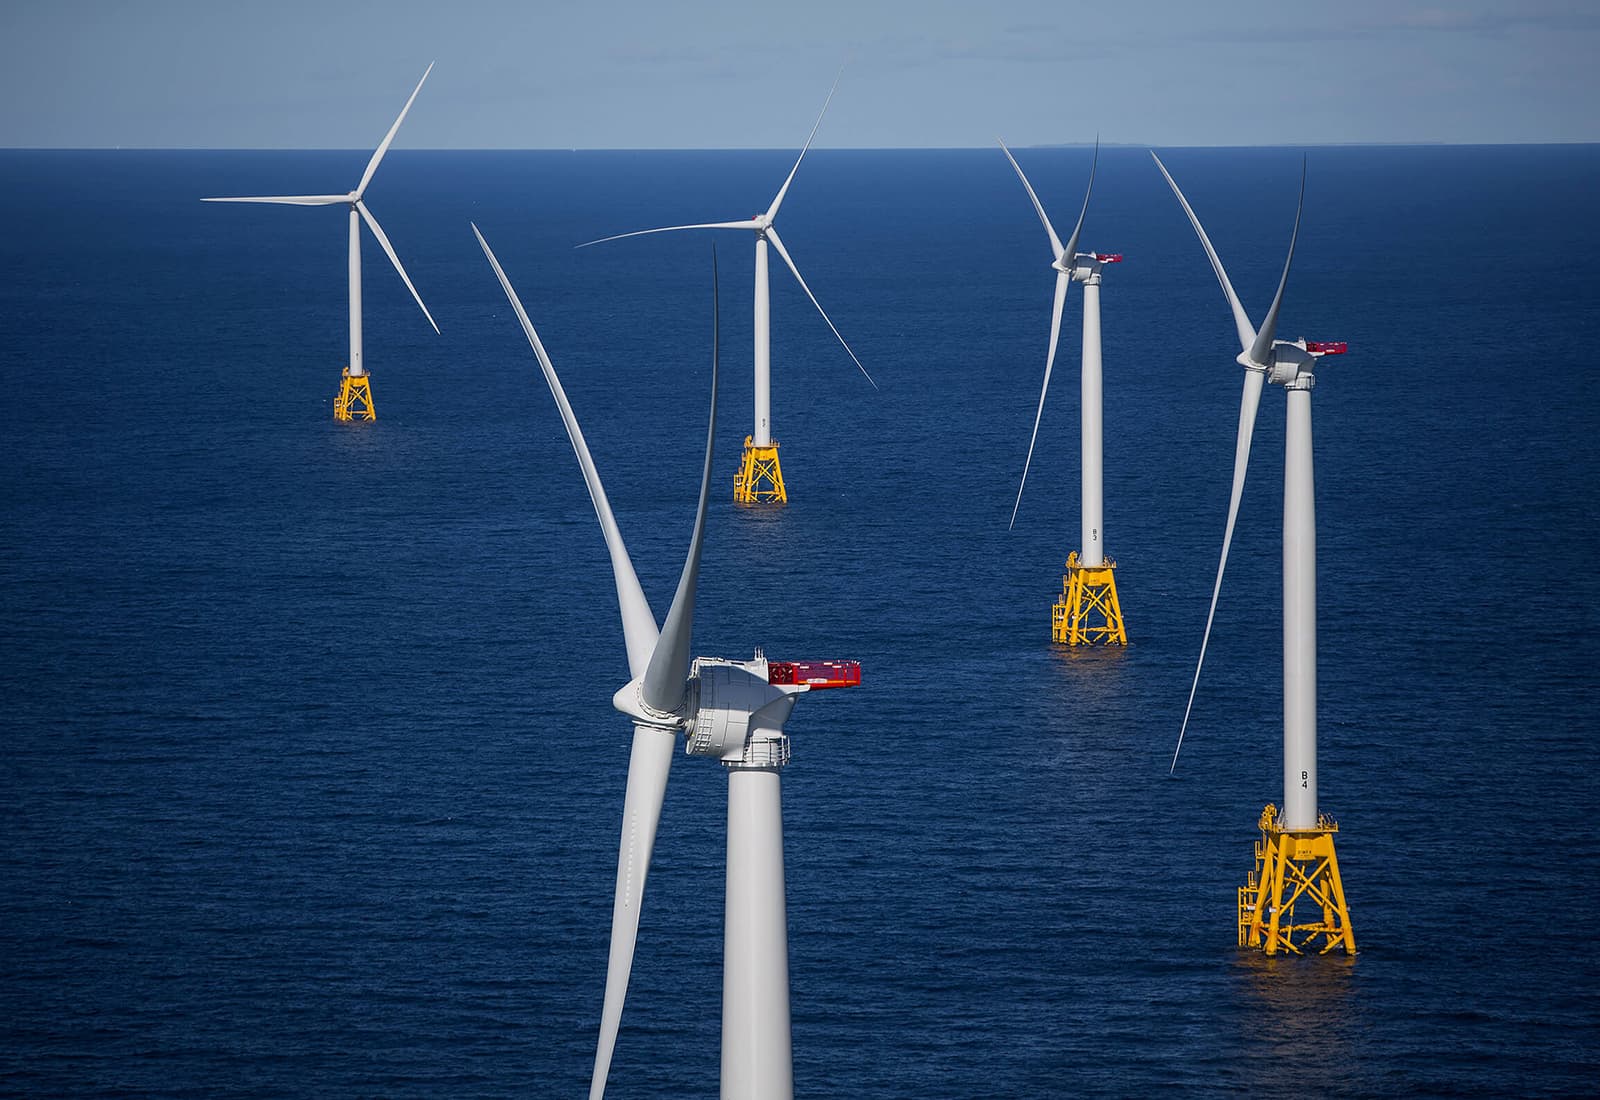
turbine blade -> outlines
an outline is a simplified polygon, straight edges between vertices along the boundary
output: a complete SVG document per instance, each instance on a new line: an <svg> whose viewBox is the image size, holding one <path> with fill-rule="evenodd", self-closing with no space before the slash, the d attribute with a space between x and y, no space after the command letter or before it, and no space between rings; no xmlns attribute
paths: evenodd
<svg viewBox="0 0 1600 1100"><path fill-rule="evenodd" d="M658 632L655 619L640 585L582 432L550 359L521 302L491 249L474 223L473 231L498 278L536 356L558 407L581 469L607 545L614 575L631 677L638 678L644 675L657 642Z"/></svg>
<svg viewBox="0 0 1600 1100"><path fill-rule="evenodd" d="M636 723L630 758L623 814L605 990L590 1097L597 1100L603 1095L616 1040L633 961L644 889L660 818L676 737L674 731Z"/></svg>
<svg viewBox="0 0 1600 1100"><path fill-rule="evenodd" d="M235 203L279 204L305 206L318 206L344 204L351 201L350 194L339 195L271 196L202 198L202 202Z"/></svg>
<svg viewBox="0 0 1600 1100"><path fill-rule="evenodd" d="M766 232L767 238L775 248L814 305L818 310L833 333L875 390L878 388L875 382L829 318L799 272L795 264L774 229L769 227Z"/></svg>
<svg viewBox="0 0 1600 1100"><path fill-rule="evenodd" d="M1066 254L1069 261L1076 255L1077 248L1091 193L1097 167L1098 155L1098 135L1097 135L1090 176L1083 204L1078 221L1066 246Z"/></svg>
<svg viewBox="0 0 1600 1100"><path fill-rule="evenodd" d="M435 64L431 62L394 123L371 158L354 193L358 199L363 195L380 162L388 150L398 130L403 122L423 84Z"/></svg>
<svg viewBox="0 0 1600 1100"><path fill-rule="evenodd" d="M710 490L716 421L719 315L716 258L713 249L713 323L711 399L701 487L691 545L673 602L663 623L660 637L651 658L641 686L642 697L646 704L661 712L675 712L683 700L690 671L692 620Z"/></svg>
<svg viewBox="0 0 1600 1100"><path fill-rule="evenodd" d="M741 229L760 230L760 223L752 219L732 222L707 223L656 228L619 234L585 242L575 246L575 248L582 248L601 243L627 238L658 233L702 229Z"/></svg>
<svg viewBox="0 0 1600 1100"><path fill-rule="evenodd" d="M1209 638L1244 486L1255 419L1265 378L1265 372L1247 369L1242 390L1232 489L1220 559L1195 675L1169 774L1175 769L1193 704Z"/></svg>
<svg viewBox="0 0 1600 1100"><path fill-rule="evenodd" d="M996 139L1021 180L1048 234L1055 260L1060 262L1066 254L1065 249L1050 222L1041 203L1024 173L1002 140Z"/></svg>
<svg viewBox="0 0 1600 1100"><path fill-rule="evenodd" d="M1013 528L1031 463L1031 457L1035 444L1056 353L1064 304L1072 278L1065 272L1058 271L1053 307L1051 332L1043 383L1026 462L1008 530Z"/></svg>
<svg viewBox="0 0 1600 1100"><path fill-rule="evenodd" d="M1242 352L1250 350L1256 338L1256 332L1249 320L1214 248L1190 205L1164 165L1152 149L1151 155L1188 216L1209 258L1233 313Z"/></svg>
<svg viewBox="0 0 1600 1100"><path fill-rule="evenodd" d="M1303 159L1300 193L1293 232L1280 283L1269 311L1250 349L1249 356L1252 362L1266 367L1271 352L1277 323L1296 243L1302 210L1305 185L1305 164Z"/></svg>
<svg viewBox="0 0 1600 1100"><path fill-rule="evenodd" d="M843 72L843 66L831 87L822 109L792 169L766 213L766 218L769 223L775 218L792 181L795 176L802 161L812 142L829 105Z"/></svg>
<svg viewBox="0 0 1600 1100"><path fill-rule="evenodd" d="M437 335L439 330L437 325L408 276L389 240L379 224L363 202L357 200L355 206L368 227L376 238L433 328Z"/></svg>

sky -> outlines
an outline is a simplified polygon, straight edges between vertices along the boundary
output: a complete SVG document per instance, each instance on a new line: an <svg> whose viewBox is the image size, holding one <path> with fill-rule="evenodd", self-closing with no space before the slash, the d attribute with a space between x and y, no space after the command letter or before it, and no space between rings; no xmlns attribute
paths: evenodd
<svg viewBox="0 0 1600 1100"><path fill-rule="evenodd" d="M1170 146L1355 143L1600 142L1600 3L1595 0L1112 0L796 0L788 4L645 0L337 0L248 3L226 0L0 0L0 147L291 148L367 149L376 146L430 61L437 64L396 143L409 148L792 148L802 142L835 77L844 70L817 147L967 147L1091 142Z"/></svg>

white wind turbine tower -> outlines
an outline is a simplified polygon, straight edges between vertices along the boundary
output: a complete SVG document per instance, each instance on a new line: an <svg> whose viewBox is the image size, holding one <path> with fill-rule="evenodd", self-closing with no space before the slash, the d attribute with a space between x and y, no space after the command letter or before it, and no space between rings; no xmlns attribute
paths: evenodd
<svg viewBox="0 0 1600 1100"><path fill-rule="evenodd" d="M361 297L360 226L364 220L437 334L438 327L404 269L386 234L363 201L365 191L432 68L431 62L401 112L370 159L355 189L344 195L268 196L205 198L206 202L258 203L304 206L348 205L349 362L344 371L340 392L335 401L335 419L344 420L376 420L369 380L362 359L362 308Z"/></svg>
<svg viewBox="0 0 1600 1100"><path fill-rule="evenodd" d="M1122 254L1078 253L1077 247L1094 180L1098 157L1098 139L1083 206L1077 223L1066 245L1062 244L1030 182L1002 140L1001 147L1029 195L1051 242L1056 280L1050 338L1042 389L1027 457L1011 519L1014 523L1031 461L1057 349L1063 309L1071 282L1083 284L1081 395L1081 550L1070 553L1061 596L1052 609L1052 638L1069 645L1101 643L1126 645L1126 633L1115 583L1115 562L1106 558L1103 543L1103 437L1100 290L1103 265L1122 262Z"/></svg>
<svg viewBox="0 0 1600 1100"><path fill-rule="evenodd" d="M781 240L774 224L780 207L825 114L838 82L837 77L820 114L792 169L765 212L744 220L665 227L629 232L583 243L582 247L635 236L695 229L735 229L755 232L753 348L754 380L754 424L752 433L745 441L740 471L735 480L735 501L742 503L787 503L787 495L778 456L778 443L772 436L770 418L770 317L768 263L768 245L775 249L842 346L876 390L876 385L812 293Z"/></svg>
<svg viewBox="0 0 1600 1100"><path fill-rule="evenodd" d="M716 409L716 313L714 280L712 399L697 514L689 551L672 605L660 630L641 588L583 435L546 351L501 266L475 226L474 230L534 351L566 426L607 544L617 591L631 680L613 695L613 706L633 720L634 731L624 803L606 985L590 1096L602 1097L617 1036L637 938L641 904L677 734L686 733L686 753L719 759L729 773L721 1078L723 1098L789 1098L793 1093L780 778L791 752L784 728L798 694L818 688L855 686L861 677L857 661L769 662L759 650L749 661L690 657L692 618L709 494Z"/></svg>
<svg viewBox="0 0 1600 1100"><path fill-rule="evenodd" d="M1239 945L1263 948L1269 956L1283 950L1299 954L1322 938L1320 954L1341 947L1352 956L1356 949L1334 846L1338 825L1318 808L1316 732L1316 585L1314 487L1310 401L1316 363L1323 355L1346 353L1345 342L1278 341L1274 337L1293 256L1304 195L1304 165L1294 230L1278 289L1260 330L1253 328L1202 225L1163 163L1151 154L1190 220L1213 267L1232 312L1242 350L1235 360L1245 369L1230 504L1206 630L1178 744L1180 752L1204 657L1243 489L1253 428L1263 386L1268 380L1287 389L1282 554L1283 585L1284 803L1282 812L1269 803L1261 816L1256 868L1239 892ZM1295 923L1296 902L1314 910L1313 920Z"/></svg>

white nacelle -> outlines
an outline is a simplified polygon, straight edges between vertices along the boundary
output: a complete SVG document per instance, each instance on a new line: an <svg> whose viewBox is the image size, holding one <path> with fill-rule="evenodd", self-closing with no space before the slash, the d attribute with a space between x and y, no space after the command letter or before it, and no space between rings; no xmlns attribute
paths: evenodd
<svg viewBox="0 0 1600 1100"><path fill-rule="evenodd" d="M1298 342L1275 341L1272 350L1272 363L1268 375L1268 381L1273 384L1288 386L1301 376L1305 376L1304 388L1308 388L1315 382L1311 372L1315 369L1316 357L1306 349L1303 340Z"/></svg>
<svg viewBox="0 0 1600 1100"><path fill-rule="evenodd" d="M718 658L695 658L691 675L694 688L687 731L686 754L713 756L728 761L744 759L747 743L753 734L766 733L770 739L780 739L797 693L808 690L805 685L773 685L768 682L768 662L760 656L750 661L739 662Z"/></svg>

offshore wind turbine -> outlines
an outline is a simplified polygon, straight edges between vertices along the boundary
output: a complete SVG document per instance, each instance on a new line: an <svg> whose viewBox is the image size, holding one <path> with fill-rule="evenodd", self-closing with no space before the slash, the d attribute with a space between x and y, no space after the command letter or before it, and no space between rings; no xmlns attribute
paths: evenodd
<svg viewBox="0 0 1600 1100"><path fill-rule="evenodd" d="M699 500L689 551L669 613L660 628L641 588L583 434L550 359L517 294L477 226L472 227L530 343L565 424L607 544L617 591L631 680L613 695L613 706L633 721L634 731L623 810L606 985L590 1097L603 1096L618 1032L637 939L641 904L678 732L686 734L686 753L720 760L729 778L720 1091L723 1098L791 1098L793 1090L780 773L791 757L784 728L798 695L816 689L856 686L861 681L858 661L775 662L758 650L749 661L702 657L690 659L691 629L709 494L716 417L717 317L714 260L712 394Z"/></svg>
<svg viewBox="0 0 1600 1100"><path fill-rule="evenodd" d="M1210 609L1178 747L1182 744L1211 629L1244 484L1254 423L1264 383L1282 385L1287 392L1282 541L1283 630L1283 810L1268 803L1258 822L1263 840L1256 846L1256 867L1238 893L1238 944L1260 948L1271 956L1281 950L1299 954L1321 942L1319 954L1341 947L1352 956L1356 949L1334 844L1338 823L1318 809L1316 736L1316 566L1311 404L1317 362L1324 356L1345 354L1346 343L1274 339L1298 232L1305 187L1304 164L1294 229L1277 291L1260 330L1253 327L1200 220L1158 156L1153 158L1192 223L1231 308L1242 350L1235 360L1245 369L1229 509ZM1313 910L1312 919L1296 923L1296 903Z"/></svg>
<svg viewBox="0 0 1600 1100"><path fill-rule="evenodd" d="M334 404L335 420L376 420L369 377L363 364L360 235L361 222L365 222L437 334L438 327L408 276L387 236L362 199L367 188L433 66L431 62L399 115L370 159L356 187L344 195L265 196L206 198L201 201L210 202L281 204L301 206L331 206L343 204L349 207L348 236L349 361L343 372L341 387Z"/></svg>
<svg viewBox="0 0 1600 1100"><path fill-rule="evenodd" d="M1090 197L1098 158L1098 139L1080 216L1067 243L1063 246L1030 182L1003 141L998 142L1026 190L1050 240L1056 277L1050 336L1042 388L1025 465L1011 519L1013 528L1037 437L1059 339L1062 315L1068 289L1073 281L1083 284L1081 383L1081 550L1069 553L1061 596L1052 607L1052 639L1070 645L1102 643L1126 645L1126 632L1115 583L1116 562L1105 557L1103 541L1103 437L1100 287L1104 265L1122 262L1122 254L1078 253L1077 248Z"/></svg>
<svg viewBox="0 0 1600 1100"><path fill-rule="evenodd" d="M775 249L830 329L875 390L876 384L834 325L803 278L779 236L774 223L782 203L825 114L838 83L837 78L795 164L765 212L743 220L663 227L623 233L587 242L579 248L629 237L696 229L726 229L749 230L755 234L753 353L754 383L754 421L752 433L745 440L740 469L735 479L734 500L740 503L787 503L787 494L778 455L778 443L772 436L770 417L770 312L768 266L768 245Z"/></svg>

